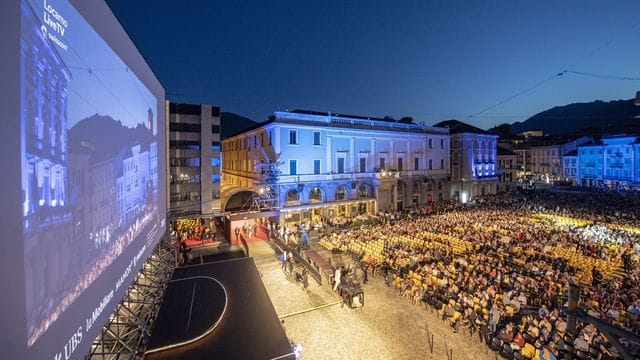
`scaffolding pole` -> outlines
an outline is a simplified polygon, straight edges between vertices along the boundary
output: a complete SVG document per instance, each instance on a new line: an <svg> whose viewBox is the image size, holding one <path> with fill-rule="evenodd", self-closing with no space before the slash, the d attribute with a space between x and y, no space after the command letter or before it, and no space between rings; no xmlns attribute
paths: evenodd
<svg viewBox="0 0 640 360"><path fill-rule="evenodd" d="M165 236L158 244L138 273L125 294L93 343L89 353L85 357L85 359L97 360L118 359L138 359L143 357L150 335L168 283L176 266L176 248L171 245L171 236Z"/></svg>

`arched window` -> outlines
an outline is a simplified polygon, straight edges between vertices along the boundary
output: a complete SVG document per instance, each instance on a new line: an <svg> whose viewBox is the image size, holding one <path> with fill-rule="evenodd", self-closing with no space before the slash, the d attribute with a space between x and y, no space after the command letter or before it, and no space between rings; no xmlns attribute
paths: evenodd
<svg viewBox="0 0 640 360"><path fill-rule="evenodd" d="M412 190L414 195L419 195L420 193L420 183L417 181L416 180L413 184L413 186Z"/></svg>
<svg viewBox="0 0 640 360"><path fill-rule="evenodd" d="M345 200L346 198L346 191L345 187L341 185L336 190L336 200Z"/></svg>
<svg viewBox="0 0 640 360"><path fill-rule="evenodd" d="M397 188L397 192L398 196L404 195L405 193L406 187L404 182L400 181L398 181Z"/></svg>
<svg viewBox="0 0 640 360"><path fill-rule="evenodd" d="M299 202L299 194L297 190L293 189L288 192L287 191L286 200L286 205L297 205Z"/></svg>
<svg viewBox="0 0 640 360"><path fill-rule="evenodd" d="M309 201L312 203L316 203L321 202L323 201L322 192L320 188L316 186L316 187L313 188L309 194Z"/></svg>
<svg viewBox="0 0 640 360"><path fill-rule="evenodd" d="M431 178L431 180L428 180L427 185L427 189L425 190L429 191L429 192L434 190L434 182Z"/></svg>
<svg viewBox="0 0 640 360"><path fill-rule="evenodd" d="M361 184L359 188L358 189L358 197L361 198L367 198L371 197L371 193L369 185L365 184Z"/></svg>

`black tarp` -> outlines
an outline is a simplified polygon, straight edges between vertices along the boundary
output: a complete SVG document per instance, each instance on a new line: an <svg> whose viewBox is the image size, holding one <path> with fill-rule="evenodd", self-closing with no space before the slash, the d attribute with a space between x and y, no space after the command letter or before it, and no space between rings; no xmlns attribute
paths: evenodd
<svg viewBox="0 0 640 360"><path fill-rule="evenodd" d="M220 317L219 323L213 330L202 338L192 343L163 351L147 353L145 359L152 359L295 359L292 350L252 258L241 258L206 264L177 268L167 289L165 298L159 312L149 343L148 351L157 348L195 338L212 327ZM226 310L225 305L225 290L227 299Z"/></svg>

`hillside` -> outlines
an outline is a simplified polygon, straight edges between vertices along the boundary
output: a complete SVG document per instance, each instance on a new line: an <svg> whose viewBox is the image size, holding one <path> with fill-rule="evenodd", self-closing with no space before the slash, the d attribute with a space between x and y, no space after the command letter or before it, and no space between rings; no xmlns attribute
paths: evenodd
<svg viewBox="0 0 640 360"><path fill-rule="evenodd" d="M258 124L258 123L250 119L233 113L227 112L221 112L221 137L224 138L226 137L242 131Z"/></svg>
<svg viewBox="0 0 640 360"><path fill-rule="evenodd" d="M89 145L93 152L96 159L113 157L118 153L129 147L133 144L143 144L144 147L148 147L148 144L155 140L151 131L143 125L139 124L134 128L125 127L121 122L114 119L109 116L94 114L80 121L69 129L68 142L70 152L83 152L85 146Z"/></svg>
<svg viewBox="0 0 640 360"><path fill-rule="evenodd" d="M635 106L633 99L604 102L600 100L587 103L575 103L563 106L558 106L539 113L522 122L516 122L511 125L512 134L532 130L542 130L547 134L567 134L574 133L587 129L591 132L614 132L623 130L627 131L640 128L640 119L635 118L640 114L640 107Z"/></svg>

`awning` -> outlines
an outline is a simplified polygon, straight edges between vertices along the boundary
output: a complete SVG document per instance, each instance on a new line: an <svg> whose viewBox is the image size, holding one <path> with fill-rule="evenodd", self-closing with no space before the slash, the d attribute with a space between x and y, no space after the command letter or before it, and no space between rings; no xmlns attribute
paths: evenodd
<svg viewBox="0 0 640 360"><path fill-rule="evenodd" d="M318 208L322 208L331 206L344 205L348 205L371 201L375 201L375 198L360 198L362 199L346 200L337 201L329 202L324 202L308 204L297 205L293 206L281 207L280 211L301 210L305 210Z"/></svg>

